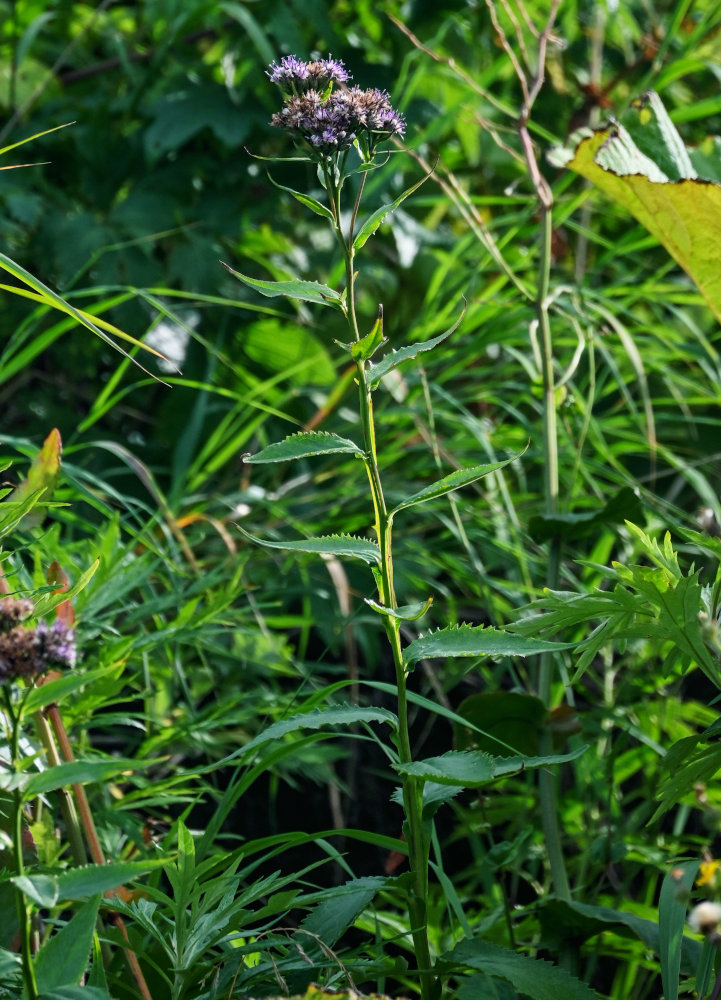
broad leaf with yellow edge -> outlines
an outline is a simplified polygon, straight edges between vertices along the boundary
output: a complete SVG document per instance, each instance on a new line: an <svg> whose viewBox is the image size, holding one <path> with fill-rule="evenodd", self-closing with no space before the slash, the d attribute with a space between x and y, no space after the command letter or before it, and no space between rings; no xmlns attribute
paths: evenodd
<svg viewBox="0 0 721 1000"><path fill-rule="evenodd" d="M721 271L718 266L718 248L721 244L721 143L717 137L710 137L696 149L687 149L657 95L649 92L633 104L624 124L616 123L594 132L584 130L571 138L572 148L554 149L548 158L557 166L564 166L584 176L615 201L624 206L665 248L696 284L716 316L721 322Z"/></svg>

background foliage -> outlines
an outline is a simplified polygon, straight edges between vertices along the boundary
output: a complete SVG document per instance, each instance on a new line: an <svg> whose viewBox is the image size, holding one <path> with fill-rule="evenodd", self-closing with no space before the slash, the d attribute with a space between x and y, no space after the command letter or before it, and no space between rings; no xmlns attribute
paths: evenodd
<svg viewBox="0 0 721 1000"><path fill-rule="evenodd" d="M0 172L0 249L75 304L161 349L178 367L148 362L159 383L64 316L4 290L0 324L1 465L14 486L54 426L64 441L62 470L46 520L6 538L3 569L14 590L46 588L46 567L57 560L73 582L98 559L94 577L74 599L88 682L62 702L76 748L157 763L89 790L107 856L120 861L179 848L177 876L150 874L142 918L128 903L133 939L155 997L277 992L279 974L295 992L314 977L344 983L339 959L305 942L311 970L298 959L299 921L353 968L356 984L391 992L414 988L402 969L409 948L401 914L372 881L357 889L329 932L316 893L356 876L395 874L401 817L382 755L373 742L303 738L237 767L212 768L278 720L315 706L330 683L348 681L364 706L388 707L392 672L368 606L366 568L253 547L234 526L275 538L338 531L367 533L371 519L353 458L313 459L295 466L242 464L241 456L303 427L356 435L352 380L332 344L344 331L323 309L263 298L235 281L218 260L258 278L340 281L341 272L319 222L272 183L309 191L318 185L308 164L267 165L258 156L288 155L286 138L267 126L277 100L263 70L284 53L343 58L358 85L386 87L408 120L407 155L395 155L368 180L368 207L391 201L439 158L434 175L371 239L360 279L359 315L370 329L380 300L393 347L440 334L467 308L458 333L388 382L377 396L380 456L390 503L457 468L503 459L530 446L521 460L464 491L413 510L395 553L398 591L408 603L435 596L423 629L456 621L499 626L518 621L546 583L548 525L544 523L540 376L534 305L539 250L537 201L516 138L520 88L483 5L469 3L273 2L17 0L0 5L0 146L73 121L3 160L39 164ZM655 538L670 530L683 575L712 588L718 567L720 372L717 323L689 280L626 212L544 158L577 127L624 114L634 96L655 89L689 145L721 132L720 6L714 2L590 3L565 0L530 128L555 197L552 290L563 515L598 514L593 522L567 518L559 590L583 596L644 582L624 567L654 566L652 542L622 524L627 518ZM658 898L674 864L717 850L719 796L713 738L715 684L692 657L673 654L677 639L645 605L638 626L617 642L599 642L577 678L577 654L564 654L551 717L558 749L590 744L588 752L558 772L560 816L574 903L552 898L534 782L513 778L485 794L464 792L439 814L433 921L436 950L447 951L469 930L489 944L561 962L602 996L642 998L660 993ZM480 728L535 740L546 721L525 695L536 694L534 671L524 660L422 660L414 675L417 693L453 711L463 705ZM425 756L443 753L464 737L458 728L417 708L413 737ZM604 616L587 607L575 617L546 598L542 611L557 611L555 638L582 640ZM50 805L32 828L43 864L59 862ZM208 917L203 942L168 943L185 912ZM504 968L492 985L498 998L531 992L522 975ZM685 940L680 974L690 988L698 971L699 945ZM108 972L112 996L133 996L118 956ZM463 986L468 995L492 995L485 972ZM717 605L707 590L698 606L713 630ZM368 830L369 842L329 837L332 829Z"/></svg>

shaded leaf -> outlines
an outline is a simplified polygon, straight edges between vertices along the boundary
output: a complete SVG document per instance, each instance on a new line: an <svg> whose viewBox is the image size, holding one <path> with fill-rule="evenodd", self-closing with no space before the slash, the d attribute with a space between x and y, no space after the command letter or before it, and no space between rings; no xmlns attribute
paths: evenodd
<svg viewBox="0 0 721 1000"><path fill-rule="evenodd" d="M86 971L101 897L98 893L81 907L65 925L56 933L50 936L35 957L34 966L38 990L42 993L65 986L78 984Z"/></svg>
<svg viewBox="0 0 721 1000"><path fill-rule="evenodd" d="M535 755L539 749L539 741L548 713L542 700L529 694L503 691L489 691L469 696L458 706L457 713L475 726L475 731L466 726L455 725L455 745L458 750L472 749L493 753L498 751L498 737L506 746L510 745L519 754Z"/></svg>
<svg viewBox="0 0 721 1000"><path fill-rule="evenodd" d="M392 712L379 708L366 708L350 705L345 705L301 714L282 720L271 725L237 752L244 755L248 752L291 733L306 729L317 729L325 726L350 725L361 722L388 723L394 730L397 726L397 718Z"/></svg>
<svg viewBox="0 0 721 1000"><path fill-rule="evenodd" d="M529 519L528 530L534 541L541 543L555 537L567 540L575 540L592 534L603 526L622 523L627 520L636 521L643 519L643 507L641 501L632 488L625 487L620 490L599 510L580 513L557 514L552 516L544 515L535 515Z"/></svg>
<svg viewBox="0 0 721 1000"><path fill-rule="evenodd" d="M433 597L431 596L424 602L418 602L392 609L386 607L369 598L364 598L365 603L367 604L381 615L388 616L401 621L412 621L417 620L425 614L433 602Z"/></svg>
<svg viewBox="0 0 721 1000"><path fill-rule="evenodd" d="M289 194L306 207L310 209L316 214L333 222L333 214L327 207L313 198L303 193L281 184L275 181L270 173L267 173L268 178L274 187Z"/></svg>

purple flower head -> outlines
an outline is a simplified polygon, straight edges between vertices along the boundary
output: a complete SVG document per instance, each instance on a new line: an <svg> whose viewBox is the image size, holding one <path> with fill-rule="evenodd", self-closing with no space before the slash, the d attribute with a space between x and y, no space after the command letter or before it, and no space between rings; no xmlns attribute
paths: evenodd
<svg viewBox="0 0 721 1000"><path fill-rule="evenodd" d="M272 117L271 125L286 128L297 141L304 142L316 151L329 152L347 149L351 146L355 137L353 116L349 111L342 94L332 94L324 102L317 91L311 90L300 96L294 96L288 99L283 109Z"/></svg>
<svg viewBox="0 0 721 1000"><path fill-rule="evenodd" d="M75 641L75 633L61 622L57 620L50 626L43 622L38 623L34 634L37 660L39 666L44 664L38 672L45 670L52 666L65 666L70 668L74 667L77 660L77 651Z"/></svg>
<svg viewBox="0 0 721 1000"><path fill-rule="evenodd" d="M350 77L342 62L329 56L328 59L316 60L307 63L292 55L282 57L280 64L272 63L266 72L272 82L278 84L287 95L299 95L311 90L323 92L332 84L345 84Z"/></svg>

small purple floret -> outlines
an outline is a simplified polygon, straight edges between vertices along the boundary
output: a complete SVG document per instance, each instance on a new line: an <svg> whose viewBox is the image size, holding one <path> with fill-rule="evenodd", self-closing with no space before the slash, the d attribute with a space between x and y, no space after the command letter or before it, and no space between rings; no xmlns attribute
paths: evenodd
<svg viewBox="0 0 721 1000"><path fill-rule="evenodd" d="M43 622L39 622L35 630L35 640L38 663L44 664L46 669L54 665L59 666L74 667L77 661L77 653L74 630L68 628L60 621L56 621L50 626Z"/></svg>

